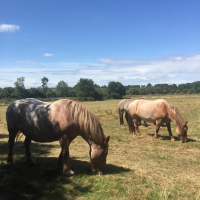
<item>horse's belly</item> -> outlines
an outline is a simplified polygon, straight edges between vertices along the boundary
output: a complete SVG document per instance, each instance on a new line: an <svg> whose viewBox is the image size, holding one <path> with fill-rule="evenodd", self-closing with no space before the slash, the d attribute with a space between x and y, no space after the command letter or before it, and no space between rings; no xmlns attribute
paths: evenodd
<svg viewBox="0 0 200 200"><path fill-rule="evenodd" d="M154 123L156 121L153 114L150 112L149 114L148 112L144 114L140 114L139 117L143 120L147 122Z"/></svg>
<svg viewBox="0 0 200 200"><path fill-rule="evenodd" d="M155 123L157 121L155 119L149 118L141 118L142 120L150 123Z"/></svg>
<svg viewBox="0 0 200 200"><path fill-rule="evenodd" d="M54 132L54 131L47 128L45 130L45 126L41 129L40 129L37 127L30 126L26 126L23 130L22 128L22 133L27 137L32 140L38 142L51 142L59 140L60 136Z"/></svg>

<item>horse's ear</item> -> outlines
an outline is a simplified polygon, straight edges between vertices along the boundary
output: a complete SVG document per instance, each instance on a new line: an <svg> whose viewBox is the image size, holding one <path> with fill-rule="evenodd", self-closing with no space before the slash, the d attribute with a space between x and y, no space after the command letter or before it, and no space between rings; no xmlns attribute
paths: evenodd
<svg viewBox="0 0 200 200"><path fill-rule="evenodd" d="M189 121L185 121L183 125L184 126L186 126L188 122Z"/></svg>
<svg viewBox="0 0 200 200"><path fill-rule="evenodd" d="M107 145L109 141L110 136L107 136L105 140L104 139L104 144Z"/></svg>

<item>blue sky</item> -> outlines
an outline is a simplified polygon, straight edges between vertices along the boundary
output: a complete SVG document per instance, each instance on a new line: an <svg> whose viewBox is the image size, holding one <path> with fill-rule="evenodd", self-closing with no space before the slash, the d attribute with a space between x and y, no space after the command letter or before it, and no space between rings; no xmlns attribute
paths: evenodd
<svg viewBox="0 0 200 200"><path fill-rule="evenodd" d="M200 0L100 0L28 0L0 0L0 87L14 87L14 83L18 77L25 77L25 88L41 86L41 78L45 76L49 79L48 86L55 87L59 81L64 80L69 86L73 86L78 82L80 78L86 78L93 79L93 82L101 86L106 85L111 81L118 81L125 85L145 85L149 83L154 84L162 83L175 84L187 83L196 81L200 81Z"/></svg>

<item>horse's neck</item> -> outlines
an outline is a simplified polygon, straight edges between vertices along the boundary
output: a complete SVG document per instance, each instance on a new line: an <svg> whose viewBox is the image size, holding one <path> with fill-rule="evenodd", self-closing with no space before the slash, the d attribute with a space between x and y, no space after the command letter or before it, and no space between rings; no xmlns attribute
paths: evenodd
<svg viewBox="0 0 200 200"><path fill-rule="evenodd" d="M92 142L91 138L89 138L83 133L80 134L83 139L87 142L90 147L92 146L93 140Z"/></svg>
<svg viewBox="0 0 200 200"><path fill-rule="evenodd" d="M175 111L168 107L168 112L170 120L175 124L176 127L178 125L176 119L176 115Z"/></svg>
<svg viewBox="0 0 200 200"><path fill-rule="evenodd" d="M85 141L87 142L91 149L92 148L93 148L97 146L97 144L90 138L89 138L82 136Z"/></svg>
<svg viewBox="0 0 200 200"><path fill-rule="evenodd" d="M180 115L178 120L177 118L177 114L179 113L176 113L176 111L170 108L168 108L169 110L168 109L169 117L174 124L176 125L174 126L180 126L180 121L184 119L180 119L182 118Z"/></svg>

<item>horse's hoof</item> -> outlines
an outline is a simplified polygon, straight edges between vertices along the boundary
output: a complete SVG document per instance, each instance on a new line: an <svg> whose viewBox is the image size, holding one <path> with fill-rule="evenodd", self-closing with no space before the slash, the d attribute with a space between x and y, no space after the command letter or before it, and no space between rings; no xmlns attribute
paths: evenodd
<svg viewBox="0 0 200 200"><path fill-rule="evenodd" d="M171 138L171 141L175 141L175 139L173 138Z"/></svg>
<svg viewBox="0 0 200 200"><path fill-rule="evenodd" d="M70 169L71 170L67 170L67 172L64 172L63 170L63 174L67 175L69 177L75 175L75 172L74 171Z"/></svg>
<svg viewBox="0 0 200 200"><path fill-rule="evenodd" d="M103 172L101 170L97 169L92 169L92 175L103 175Z"/></svg>
<svg viewBox="0 0 200 200"><path fill-rule="evenodd" d="M138 135L134 134L133 133L133 137L136 137Z"/></svg>

